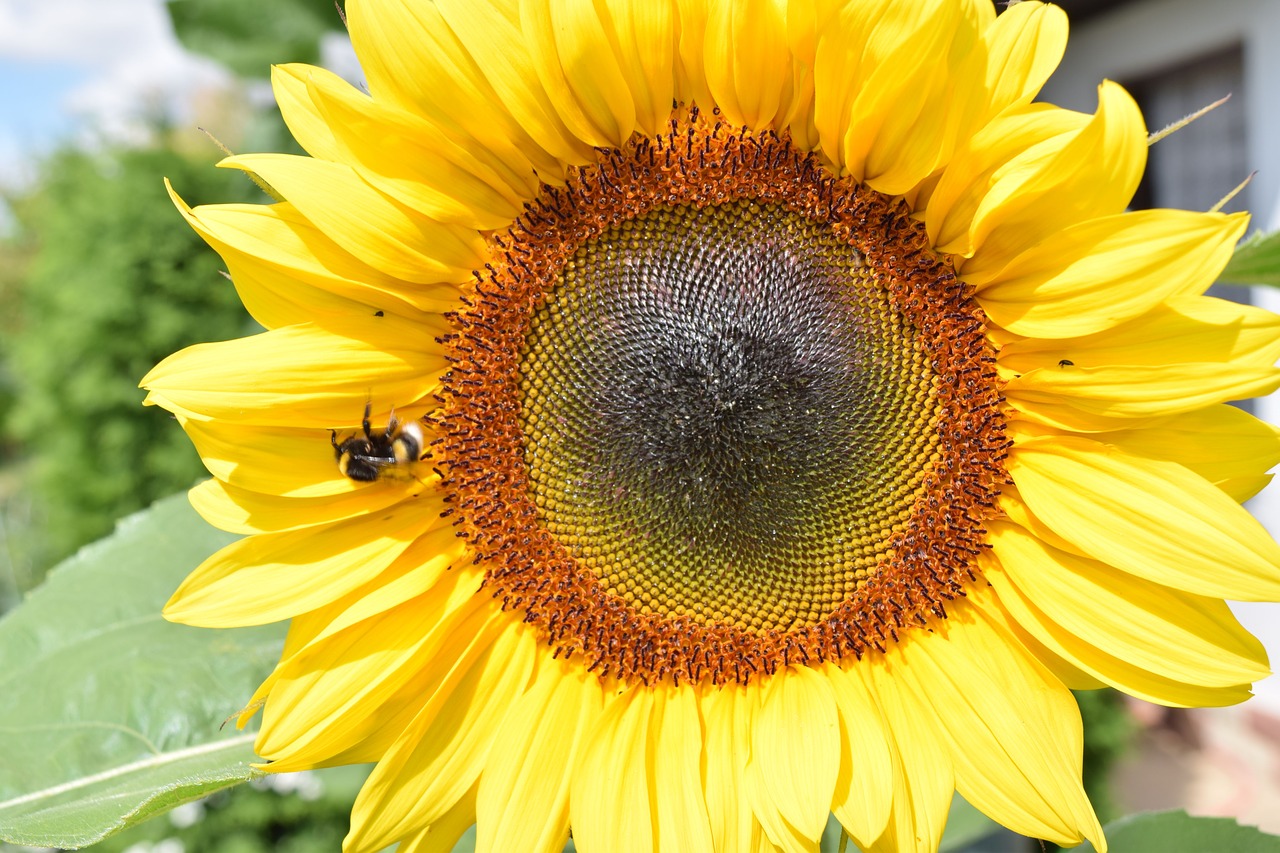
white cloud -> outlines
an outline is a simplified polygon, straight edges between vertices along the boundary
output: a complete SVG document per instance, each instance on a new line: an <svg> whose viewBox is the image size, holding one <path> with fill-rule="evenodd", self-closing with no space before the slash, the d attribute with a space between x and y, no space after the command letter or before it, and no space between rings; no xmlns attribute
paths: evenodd
<svg viewBox="0 0 1280 853"><path fill-rule="evenodd" d="M12 61L72 66L85 70L85 82L67 92L59 105L68 114L89 119L96 131L115 137L136 135L142 112L158 107L180 119L187 117L190 98L196 92L228 83L229 75L212 61L186 53L175 38L161 0L0 0L0 57Z"/></svg>
<svg viewBox="0 0 1280 853"><path fill-rule="evenodd" d="M42 0L0 0L0 55L18 60L66 62L92 66L106 65L118 61L120 57L143 53L166 36L167 26L161 0Z"/></svg>

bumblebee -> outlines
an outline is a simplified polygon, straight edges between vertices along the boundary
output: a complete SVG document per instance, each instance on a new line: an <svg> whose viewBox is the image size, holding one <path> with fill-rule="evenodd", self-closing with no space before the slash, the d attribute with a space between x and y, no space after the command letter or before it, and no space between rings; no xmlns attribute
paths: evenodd
<svg viewBox="0 0 1280 853"><path fill-rule="evenodd" d="M392 412L385 430L375 433L370 425L371 403L367 403L362 421L362 431L339 441L336 432L331 430L331 440L339 470L344 476L359 482L372 482L385 477L407 476L407 466L423 458L425 441L421 425L416 421L400 422Z"/></svg>

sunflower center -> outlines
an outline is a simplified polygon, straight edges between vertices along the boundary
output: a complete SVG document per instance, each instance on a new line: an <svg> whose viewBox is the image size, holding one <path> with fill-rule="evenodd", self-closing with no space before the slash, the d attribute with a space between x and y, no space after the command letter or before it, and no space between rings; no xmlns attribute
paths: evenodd
<svg viewBox="0 0 1280 853"><path fill-rule="evenodd" d="M743 200L703 207L661 207L606 231L580 247L532 317L521 358L521 425L532 496L543 525L609 591L643 612L730 624L757 631L816 624L850 595L888 548L893 526L911 507L911 480L922 470L936 438L931 372L910 328L854 248L824 224L777 205Z"/></svg>
<svg viewBox="0 0 1280 853"><path fill-rule="evenodd" d="M748 681L783 666L858 656L896 641L901 631L931 624L976 576L975 563L1006 472L1002 399L981 311L904 204L841 178L773 132L733 129L691 110L672 119L670 133L600 153L598 163L572 171L563 187L548 186L507 231L492 235L492 255L442 341L452 362L432 424L449 514L471 546L491 594L540 632L548 644L603 677L646 681Z"/></svg>

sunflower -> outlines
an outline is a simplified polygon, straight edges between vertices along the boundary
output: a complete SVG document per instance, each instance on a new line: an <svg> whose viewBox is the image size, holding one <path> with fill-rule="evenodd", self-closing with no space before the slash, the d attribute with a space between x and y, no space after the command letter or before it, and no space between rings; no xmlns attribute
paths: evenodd
<svg viewBox="0 0 1280 853"><path fill-rule="evenodd" d="M1054 6L1022 1L998 16L987 0L685 0L349 2L348 24L369 94L316 67L278 66L272 82L286 123L310 156L253 153L224 161L269 183L279 203L178 207L225 261L235 287L265 333L180 351L144 378L149 401L177 415L213 476L190 495L210 523L248 536L207 560L176 591L165 616L194 626L229 627L292 619L282 658L240 720L263 708L257 748L271 772L376 761L355 806L346 850L446 850L474 823L480 850L559 850L571 833L579 850L814 850L831 812L864 850L936 850L954 791L1013 831L1067 845L1103 836L1081 784L1082 725L1070 689L1108 686L1169 706L1236 704L1267 671L1264 652L1223 601L1280 599L1280 549L1242 507L1280 457L1278 431L1227 403L1280 388L1280 317L1203 295L1246 227L1245 215L1126 209L1145 165L1147 135L1136 103L1115 83L1102 83L1093 115L1032 101L1065 49L1066 17Z"/></svg>

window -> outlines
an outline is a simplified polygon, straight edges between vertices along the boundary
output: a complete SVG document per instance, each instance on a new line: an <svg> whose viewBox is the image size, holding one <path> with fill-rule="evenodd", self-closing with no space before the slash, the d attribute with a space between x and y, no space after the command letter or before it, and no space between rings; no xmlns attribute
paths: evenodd
<svg viewBox="0 0 1280 853"><path fill-rule="evenodd" d="M1237 47L1134 82L1126 86L1141 106L1149 128L1153 132L1231 93L1230 101L1151 147L1147 171L1133 202L1133 208L1162 207L1203 210L1213 206L1251 172L1246 147L1246 115L1243 88L1243 52ZM1223 209L1230 211L1247 210L1248 187Z"/></svg>

